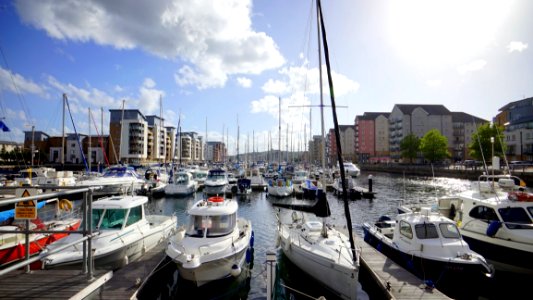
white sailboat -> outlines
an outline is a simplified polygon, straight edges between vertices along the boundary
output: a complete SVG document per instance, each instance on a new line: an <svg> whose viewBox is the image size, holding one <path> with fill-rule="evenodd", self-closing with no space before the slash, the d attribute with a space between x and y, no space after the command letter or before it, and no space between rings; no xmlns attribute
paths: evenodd
<svg viewBox="0 0 533 300"><path fill-rule="evenodd" d="M347 235L330 226L326 225L325 220L321 221L315 218L320 217L325 218L331 215L325 193L321 193L314 207L289 205L277 205L292 209L292 211L280 211L278 222L278 236L281 248L286 257L303 271L315 278L325 287L343 299L353 300L357 298L358 288L359 262L359 255L355 248L351 230L351 221L346 199L344 199L346 216L349 234ZM317 14L320 40L320 32L324 30L320 1L317 0ZM334 121L338 141L338 127L334 105L332 105L334 116ZM330 83L330 89L333 90L330 73L328 72ZM320 84L322 97L322 77L320 71ZM326 54L326 63L329 69L329 61ZM325 50L327 51L327 43L324 39ZM313 212L314 214L306 214L302 211ZM323 111L321 102L321 111L323 120ZM319 43L319 56L320 58L320 41ZM342 162L342 155L338 158ZM319 58L319 70L321 70L320 63ZM337 147L341 149L338 142ZM322 162L324 166L324 156Z"/></svg>

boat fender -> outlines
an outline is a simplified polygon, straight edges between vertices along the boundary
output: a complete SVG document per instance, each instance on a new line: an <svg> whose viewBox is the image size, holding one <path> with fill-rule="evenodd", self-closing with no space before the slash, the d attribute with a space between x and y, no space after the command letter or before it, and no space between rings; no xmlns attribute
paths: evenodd
<svg viewBox="0 0 533 300"><path fill-rule="evenodd" d="M455 220L456 212L456 208L454 204L450 204L452 205L450 207L449 218L453 220L454 218Z"/></svg>
<svg viewBox="0 0 533 300"><path fill-rule="evenodd" d="M241 268L238 265L234 264L233 266L232 264L231 271L231 275L235 277L239 276L241 272Z"/></svg>
<svg viewBox="0 0 533 300"><path fill-rule="evenodd" d="M486 234L486 235L490 237L494 237L501 226L502 225L500 221L494 220L492 221L491 221L487 229Z"/></svg>
<svg viewBox="0 0 533 300"><path fill-rule="evenodd" d="M248 248L246 252L246 258L245 256L246 262L246 263L250 263L251 261L253 250L252 248Z"/></svg>
<svg viewBox="0 0 533 300"><path fill-rule="evenodd" d="M58 204L60 209L66 211L71 211L73 207L73 203L66 199L61 199Z"/></svg>
<svg viewBox="0 0 533 300"><path fill-rule="evenodd" d="M250 243L250 247L253 248L254 246L254 239L255 239L254 235L254 231L252 229Z"/></svg>

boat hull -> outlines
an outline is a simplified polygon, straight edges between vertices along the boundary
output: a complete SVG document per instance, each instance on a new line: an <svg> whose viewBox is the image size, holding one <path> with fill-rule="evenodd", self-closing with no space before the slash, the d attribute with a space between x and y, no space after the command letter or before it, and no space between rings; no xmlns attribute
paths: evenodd
<svg viewBox="0 0 533 300"><path fill-rule="evenodd" d="M196 192L197 190L196 186L192 185L185 186L185 185L168 184L165 188L163 192L167 195L181 196L185 196L190 195Z"/></svg>
<svg viewBox="0 0 533 300"><path fill-rule="evenodd" d="M340 241L339 235L332 231L327 239L321 239L311 242L305 238L299 236L300 229L291 228L292 225L280 225L283 226L279 229L280 244L283 252L288 259L295 265L303 271L320 282L331 291L343 299L355 300L357 296L357 288L359 268L357 259L356 267L351 260L351 253L346 249L350 249L349 245L340 250L343 254L339 255L338 249L331 245L336 245L340 242L345 246L346 241Z"/></svg>
<svg viewBox="0 0 533 300"><path fill-rule="evenodd" d="M204 184L204 193L208 195L209 196L220 195L224 195L226 192L226 185L212 185Z"/></svg>

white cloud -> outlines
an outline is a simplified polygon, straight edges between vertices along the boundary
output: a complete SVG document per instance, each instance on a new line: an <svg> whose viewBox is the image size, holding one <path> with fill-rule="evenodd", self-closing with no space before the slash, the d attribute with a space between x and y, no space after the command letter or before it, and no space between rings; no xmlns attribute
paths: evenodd
<svg viewBox="0 0 533 300"><path fill-rule="evenodd" d="M440 87L442 84L442 80L427 80L426 83L427 86L432 87Z"/></svg>
<svg viewBox="0 0 533 300"><path fill-rule="evenodd" d="M125 90L119 85L115 85L114 87L114 91L117 92L121 92Z"/></svg>
<svg viewBox="0 0 533 300"><path fill-rule="evenodd" d="M150 78L145 78L144 83L143 81L143 86L148 88L152 88L156 85L154 80Z"/></svg>
<svg viewBox="0 0 533 300"><path fill-rule="evenodd" d="M80 88L70 83L66 84L59 81L52 76L48 76L48 84L53 87L57 89L61 93L66 93L69 100L75 101L77 103L81 103L81 101L88 103L88 104L100 107L114 107L117 102L113 97L109 95L105 92L95 88L89 86L88 89Z"/></svg>
<svg viewBox="0 0 533 300"><path fill-rule="evenodd" d="M484 68L487 63L485 60L479 59L474 61L473 61L463 65L457 67L458 72L462 75L464 75L471 72L478 71Z"/></svg>
<svg viewBox="0 0 533 300"><path fill-rule="evenodd" d="M135 103L132 105L128 105L131 107L135 107L140 108L144 115L149 115L154 114L159 115L160 111L160 99L165 96L165 92L161 90L155 88L156 84L155 81L150 78L146 78L143 83L143 84L139 89L139 99L131 101Z"/></svg>
<svg viewBox="0 0 533 300"><path fill-rule="evenodd" d="M244 77L238 77L237 79L237 83L242 87L246 88L250 88L252 86L252 82L251 79Z"/></svg>
<svg viewBox="0 0 533 300"><path fill-rule="evenodd" d="M76 0L59 2L52 0L35 1L19 0L16 4L17 10L23 21L47 32L49 36L61 40L69 40L107 45L120 49L129 49L140 48L149 53L167 59L178 59L186 64L175 73L176 82L181 86L194 85L200 89L224 86L230 74L259 74L265 70L279 67L285 62L275 42L263 32L255 32L251 25L252 0L239 0L217 1L208 0L188 1L175 0L157 1L139 1L132 5L130 1L124 0L107 1L103 0Z"/></svg>
<svg viewBox="0 0 533 300"><path fill-rule="evenodd" d="M46 93L46 88L42 86L37 84L30 80L23 77L22 75L14 73L9 70L4 69L0 66L0 91L9 91L15 93L27 93L34 94L40 96L44 98L48 98L48 95Z"/></svg>
<svg viewBox="0 0 533 300"><path fill-rule="evenodd" d="M511 41L507 47L510 53L516 51L521 52L528 48L528 44L524 43L520 41Z"/></svg>

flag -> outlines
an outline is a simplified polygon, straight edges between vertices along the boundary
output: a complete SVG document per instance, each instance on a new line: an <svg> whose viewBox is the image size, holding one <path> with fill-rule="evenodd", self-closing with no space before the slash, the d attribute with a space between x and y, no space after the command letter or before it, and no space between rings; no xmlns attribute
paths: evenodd
<svg viewBox="0 0 533 300"><path fill-rule="evenodd" d="M5 124L3 121L0 121L0 130L1 128L3 132L9 132L10 130Z"/></svg>

